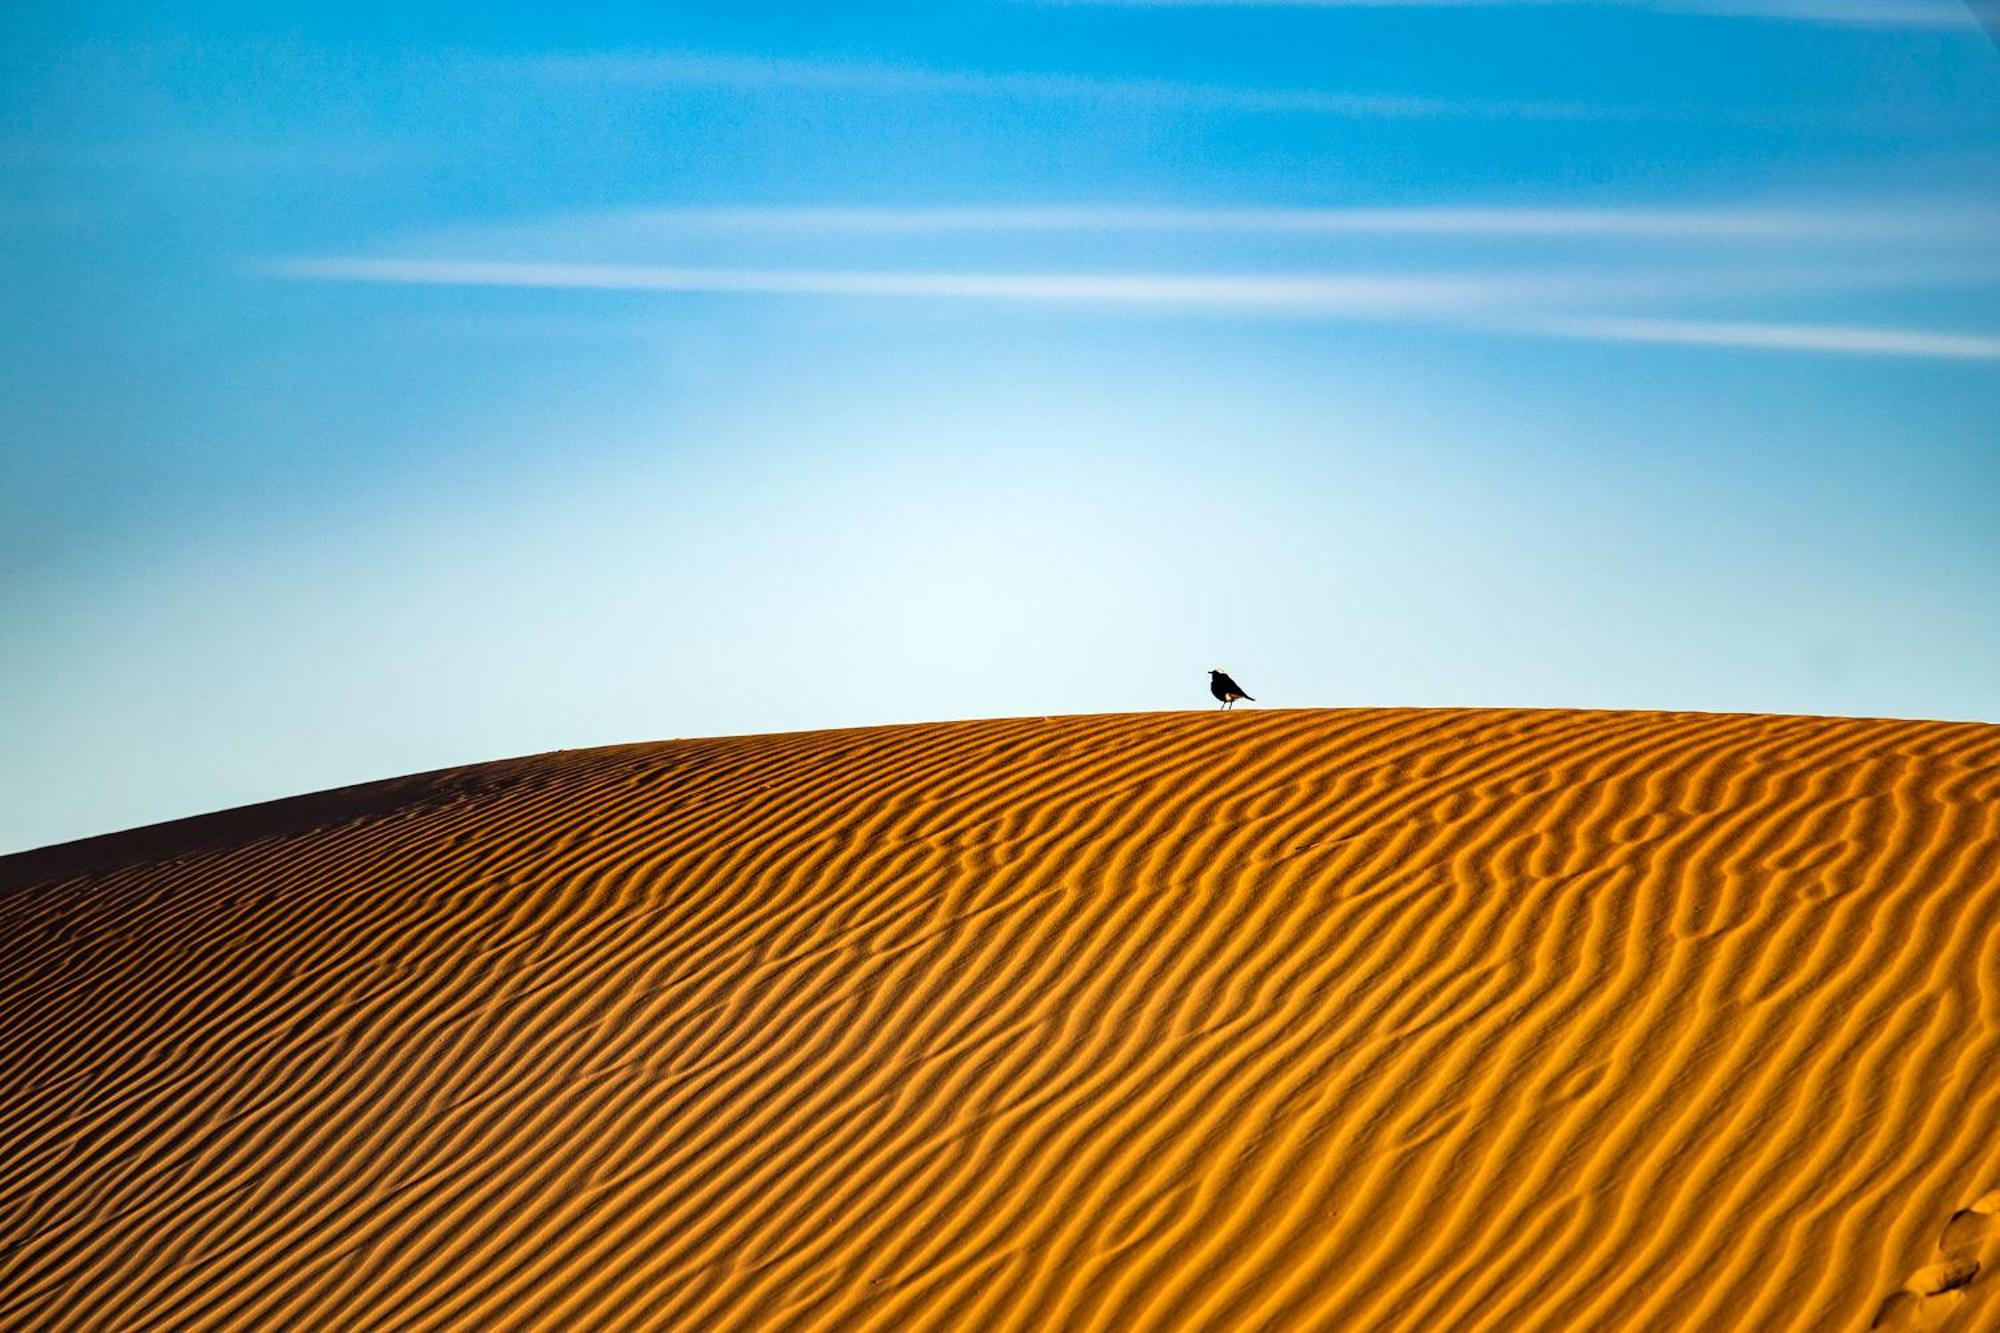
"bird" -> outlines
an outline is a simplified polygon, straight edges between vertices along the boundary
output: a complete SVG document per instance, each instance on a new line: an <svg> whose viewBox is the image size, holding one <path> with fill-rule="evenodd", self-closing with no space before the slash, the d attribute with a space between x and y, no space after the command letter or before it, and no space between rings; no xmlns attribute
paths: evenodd
<svg viewBox="0 0 2000 1333"><path fill-rule="evenodd" d="M1241 688L1225 670L1218 668L1210 670L1210 693L1221 702L1222 709L1228 709L1238 700L1256 701Z"/></svg>

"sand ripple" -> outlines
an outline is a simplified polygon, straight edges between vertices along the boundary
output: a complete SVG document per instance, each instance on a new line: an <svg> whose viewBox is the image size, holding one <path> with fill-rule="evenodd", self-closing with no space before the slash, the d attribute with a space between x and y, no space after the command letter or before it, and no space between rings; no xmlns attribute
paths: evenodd
<svg viewBox="0 0 2000 1333"><path fill-rule="evenodd" d="M541 756L310 797L0 860L0 1317L6 1329L1023 1329L1792 1330L2000 1328L2000 727L1705 714L1361 710L1032 719L635 746Z"/></svg>

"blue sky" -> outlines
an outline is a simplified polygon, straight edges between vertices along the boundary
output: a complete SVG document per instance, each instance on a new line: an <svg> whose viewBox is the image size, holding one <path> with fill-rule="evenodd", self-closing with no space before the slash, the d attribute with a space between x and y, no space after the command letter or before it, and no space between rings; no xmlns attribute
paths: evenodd
<svg viewBox="0 0 2000 1333"><path fill-rule="evenodd" d="M1204 670L1226 664L1266 705L1526 705L2000 717L2000 53L1963 0L1493 0L1482 3L962 3L958 4L300 7L279 25L254 9L73 5L0 18L0 738L0 851L440 765L614 741L973 716L1205 706Z"/></svg>

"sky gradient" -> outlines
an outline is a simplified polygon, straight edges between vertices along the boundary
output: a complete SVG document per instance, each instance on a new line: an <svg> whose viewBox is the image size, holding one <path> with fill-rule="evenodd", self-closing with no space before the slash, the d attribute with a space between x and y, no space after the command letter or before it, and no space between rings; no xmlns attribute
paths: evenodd
<svg viewBox="0 0 2000 1333"><path fill-rule="evenodd" d="M942 718L1206 706L1205 669L1225 665L1267 706L1415 704L1681 708L2000 719L2000 52L1964 0L1523 0L1285 3L988 3L547 7L300 8L278 28L245 8L83 5L0 18L0 665L0 852L415 769L605 742Z"/></svg>

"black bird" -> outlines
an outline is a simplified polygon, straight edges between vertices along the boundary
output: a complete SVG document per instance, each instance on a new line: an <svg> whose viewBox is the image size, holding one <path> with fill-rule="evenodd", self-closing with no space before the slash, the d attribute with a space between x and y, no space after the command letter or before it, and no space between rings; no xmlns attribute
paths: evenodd
<svg viewBox="0 0 2000 1333"><path fill-rule="evenodd" d="M1256 701L1251 697L1224 670L1217 668L1210 671L1210 690L1212 695L1221 702L1223 708L1228 709L1238 700Z"/></svg>

